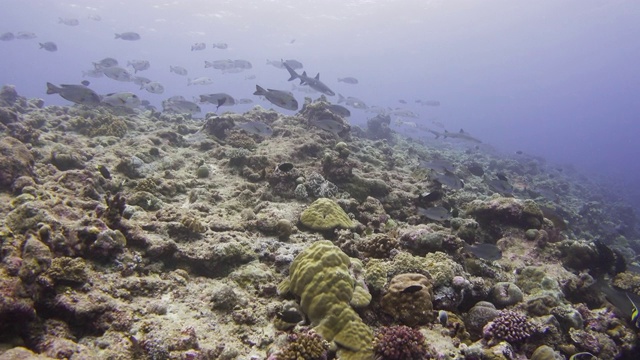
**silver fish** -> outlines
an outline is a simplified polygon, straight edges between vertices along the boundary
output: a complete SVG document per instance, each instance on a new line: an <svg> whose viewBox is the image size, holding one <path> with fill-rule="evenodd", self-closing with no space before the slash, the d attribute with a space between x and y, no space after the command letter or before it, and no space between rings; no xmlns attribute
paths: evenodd
<svg viewBox="0 0 640 360"><path fill-rule="evenodd" d="M102 96L102 103L112 106L117 107L137 108L141 105L141 101L139 97L135 94L130 92L121 92L117 93L113 93Z"/></svg>
<svg viewBox="0 0 640 360"><path fill-rule="evenodd" d="M11 32L7 32L0 35L0 40L5 41L10 41L14 39L15 39L15 35Z"/></svg>
<svg viewBox="0 0 640 360"><path fill-rule="evenodd" d="M235 125L235 127L243 130L248 133L257 135L267 137L271 136L273 132L272 128L268 125L264 123L256 121L251 121Z"/></svg>
<svg viewBox="0 0 640 360"><path fill-rule="evenodd" d="M187 85L189 86L192 85L209 85L213 83L213 81L211 78L207 77L198 77L200 78L190 79L189 77Z"/></svg>
<svg viewBox="0 0 640 360"><path fill-rule="evenodd" d="M162 94L164 91L164 86L158 82L151 82L144 85L143 88L147 91L154 94Z"/></svg>
<svg viewBox="0 0 640 360"><path fill-rule="evenodd" d="M132 80L132 76L129 71L124 68L118 66L114 66L104 69L103 71L106 76L114 80L125 82L133 81Z"/></svg>
<svg viewBox="0 0 640 360"><path fill-rule="evenodd" d="M135 76L133 77L132 78L132 82L137 85L141 86L141 90L145 85L150 83L153 82L149 79L145 77L139 76Z"/></svg>
<svg viewBox="0 0 640 360"><path fill-rule="evenodd" d="M96 69L92 69L90 70L82 71L82 76L84 77L88 77L99 78L104 76L104 74L102 70Z"/></svg>
<svg viewBox="0 0 640 360"><path fill-rule="evenodd" d="M460 179L454 174L450 172L446 172L443 174L439 174L434 177L434 180L441 184L446 186L453 190L458 190L463 188L464 184L461 179Z"/></svg>
<svg viewBox="0 0 640 360"><path fill-rule="evenodd" d="M201 42L202 43L196 43L191 46L191 51L200 51L205 49L206 48L206 44Z"/></svg>
<svg viewBox="0 0 640 360"><path fill-rule="evenodd" d="M240 104L249 104L253 103L253 100L251 99L246 98L242 98L240 99L239 99L237 103Z"/></svg>
<svg viewBox="0 0 640 360"><path fill-rule="evenodd" d="M236 100L230 95L225 93L215 93L209 94L200 95L200 102L207 102L215 105L226 106L232 106L236 104ZM220 104L219 103L220 100L224 100L224 102Z"/></svg>
<svg viewBox="0 0 640 360"><path fill-rule="evenodd" d="M308 94L316 94L319 92L309 87L298 86L294 84L292 84L292 90Z"/></svg>
<svg viewBox="0 0 640 360"><path fill-rule="evenodd" d="M131 66L134 68L135 72L146 70L150 68L150 62L147 60L132 60L127 63L127 66Z"/></svg>
<svg viewBox="0 0 640 360"><path fill-rule="evenodd" d="M98 105L100 102L100 97L94 91L83 85L61 85L58 87L50 83L47 83L47 94L59 94L63 98L69 101L73 102L77 104L90 105Z"/></svg>
<svg viewBox="0 0 640 360"><path fill-rule="evenodd" d="M245 69L251 69L252 67L252 65L250 61L238 59L233 61L234 68Z"/></svg>
<svg viewBox="0 0 640 360"><path fill-rule="evenodd" d="M337 78L338 82L343 82L349 84L358 84L359 82L356 78L350 77L346 77L344 78Z"/></svg>
<svg viewBox="0 0 640 360"><path fill-rule="evenodd" d="M101 21L102 19L100 15L95 14L92 14L88 15L88 18L95 21Z"/></svg>
<svg viewBox="0 0 640 360"><path fill-rule="evenodd" d="M283 65L287 70L290 74L289 82L295 79L300 79L300 85L307 85L312 88L326 95L330 96L334 96L336 94L331 89L320 80L320 74L318 73L314 78L307 76L306 71L301 74L296 73L286 62L283 62Z"/></svg>
<svg viewBox="0 0 640 360"><path fill-rule="evenodd" d="M340 105L335 104L331 104L329 107L329 110L336 114L337 114L343 117L348 117L351 115L350 111L346 108Z"/></svg>
<svg viewBox="0 0 640 360"><path fill-rule="evenodd" d="M271 65L276 67L280 69L285 69L284 65L282 64L286 63L290 68L296 70L304 68L302 63L298 61L293 59L288 59L290 60L274 60L276 61L271 60L267 60L267 65Z"/></svg>
<svg viewBox="0 0 640 360"><path fill-rule="evenodd" d="M185 76L189 73L188 72L185 68L178 66L170 66L170 72L172 72L178 75Z"/></svg>
<svg viewBox="0 0 640 360"><path fill-rule="evenodd" d="M116 33L115 35L115 39L120 39L130 41L134 41L139 40L142 38L141 37L138 33L134 32L126 32L122 33Z"/></svg>
<svg viewBox="0 0 640 360"><path fill-rule="evenodd" d="M58 50L57 45L53 42L46 42L44 43L39 43L41 49L43 49L50 52L54 52Z"/></svg>
<svg viewBox="0 0 640 360"><path fill-rule="evenodd" d="M223 70L230 69L234 68L234 61L232 60L217 60L213 61L205 61L205 68L213 67L214 69Z"/></svg>
<svg viewBox="0 0 640 360"><path fill-rule="evenodd" d="M389 113L389 115L402 117L417 118L418 118L418 115L413 112L409 110L394 110Z"/></svg>
<svg viewBox="0 0 640 360"><path fill-rule="evenodd" d="M446 129L443 135L445 139L446 138L451 138L464 140L478 143L482 143L483 142L478 139L473 137L467 133L462 129L457 133L453 132L448 132Z"/></svg>
<svg viewBox="0 0 640 360"><path fill-rule="evenodd" d="M447 209L443 207L436 207L426 208L418 207L418 214L422 215L431 220L438 221L445 221L451 219L452 217L451 213Z"/></svg>
<svg viewBox="0 0 640 360"><path fill-rule="evenodd" d="M349 106L358 109L367 109L368 107L363 101L357 98L353 97L348 97L346 98L340 94L337 96L339 96L338 103L344 103Z"/></svg>
<svg viewBox="0 0 640 360"><path fill-rule="evenodd" d="M286 91L270 89L266 90L258 85L256 85L256 91L252 94L263 96L270 102L275 105L289 110L294 110L294 111L298 109L298 101L294 98L292 93Z"/></svg>
<svg viewBox="0 0 640 360"><path fill-rule="evenodd" d="M96 62L92 63L96 69L102 69L111 67L116 66L118 65L118 61L116 59L109 57L108 57Z"/></svg>
<svg viewBox="0 0 640 360"><path fill-rule="evenodd" d="M30 32L21 31L16 34L16 39L24 40L33 39L37 37L36 33Z"/></svg>
<svg viewBox="0 0 640 360"><path fill-rule="evenodd" d="M79 20L74 18L59 18L59 23L61 23L68 26L75 26L79 25Z"/></svg>
<svg viewBox="0 0 640 360"><path fill-rule="evenodd" d="M201 112L201 108L195 103L183 99L175 98L171 98L162 102L163 111L167 112L178 113L188 113L193 114Z"/></svg>
<svg viewBox="0 0 640 360"><path fill-rule="evenodd" d="M228 48L228 44L226 43L215 43L211 45L214 48L221 49L223 50Z"/></svg>
<svg viewBox="0 0 640 360"><path fill-rule="evenodd" d="M327 118L327 119L312 120L308 123L311 125L332 133L335 135L337 135L344 130L344 126L342 124L335 120Z"/></svg>

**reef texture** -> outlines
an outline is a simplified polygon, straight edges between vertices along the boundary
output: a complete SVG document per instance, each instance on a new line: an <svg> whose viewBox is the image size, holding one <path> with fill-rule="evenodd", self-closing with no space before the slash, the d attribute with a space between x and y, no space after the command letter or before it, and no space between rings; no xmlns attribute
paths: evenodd
<svg viewBox="0 0 640 360"><path fill-rule="evenodd" d="M310 124L328 113L327 99L309 100L300 113L290 116L257 107L243 114L205 114L205 118L138 110L124 111L109 107L45 106L41 99L24 99L11 85L0 89L0 359L342 359L557 359L588 351L601 359L635 359L638 352L637 328L630 321L630 304L624 293L640 295L639 276L633 263L640 251L637 214L614 193L567 167L559 168L533 156L500 154L483 146L429 137L417 140L399 136L397 125L386 115L376 116L359 128L334 114L330 115L344 129L336 134ZM450 174L464 181L464 188L453 188L433 180L443 175L436 164L449 161ZM274 131L268 136L248 133L235 126L250 121L261 121ZM443 218L433 221L432 208L447 210Z"/></svg>

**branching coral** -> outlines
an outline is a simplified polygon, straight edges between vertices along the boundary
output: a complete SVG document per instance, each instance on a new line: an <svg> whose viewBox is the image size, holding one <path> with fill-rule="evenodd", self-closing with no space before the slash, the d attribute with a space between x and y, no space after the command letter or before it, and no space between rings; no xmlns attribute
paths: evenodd
<svg viewBox="0 0 640 360"><path fill-rule="evenodd" d="M376 332L374 342L374 351L377 359L382 360L418 360L431 359L433 355L427 344L424 336L419 330L403 325L398 326L382 327Z"/></svg>

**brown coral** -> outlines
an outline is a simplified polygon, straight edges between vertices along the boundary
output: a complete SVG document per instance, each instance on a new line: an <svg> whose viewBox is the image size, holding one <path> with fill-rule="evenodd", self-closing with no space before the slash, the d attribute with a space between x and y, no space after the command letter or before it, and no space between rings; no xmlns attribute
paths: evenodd
<svg viewBox="0 0 640 360"><path fill-rule="evenodd" d="M425 324L434 320L433 307L432 301L433 297L432 284L431 279L424 275L413 273L406 273L395 276L390 282L388 288L381 301L382 311L391 316L397 321L410 326Z"/></svg>

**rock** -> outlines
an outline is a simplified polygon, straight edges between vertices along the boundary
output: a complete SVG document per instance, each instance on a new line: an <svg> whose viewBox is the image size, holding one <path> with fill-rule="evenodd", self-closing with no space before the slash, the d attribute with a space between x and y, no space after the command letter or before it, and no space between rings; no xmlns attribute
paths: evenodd
<svg viewBox="0 0 640 360"><path fill-rule="evenodd" d="M34 159L31 153L23 143L11 137L5 137L0 140L0 190L9 190L16 179L22 176L32 176L33 173Z"/></svg>
<svg viewBox="0 0 640 360"><path fill-rule="evenodd" d="M388 288L381 301L382 311L391 316L397 321L409 326L423 325L433 321L434 317L432 299L433 301L433 293L431 280L423 274L407 273L394 276L389 284Z"/></svg>

